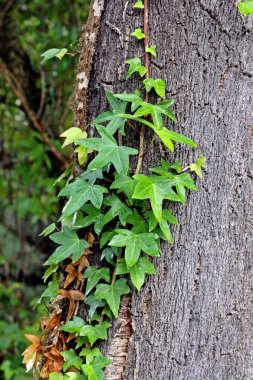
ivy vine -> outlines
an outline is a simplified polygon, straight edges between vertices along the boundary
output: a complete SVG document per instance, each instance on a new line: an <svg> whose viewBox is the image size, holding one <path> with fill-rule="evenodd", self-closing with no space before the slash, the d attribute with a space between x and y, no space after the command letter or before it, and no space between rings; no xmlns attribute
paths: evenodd
<svg viewBox="0 0 253 380"><path fill-rule="evenodd" d="M80 165L87 168L78 178L74 178L67 170L59 180L68 175L67 183L58 196L68 199L57 224L51 224L42 233L58 245L55 251L44 264L48 267L44 275L45 282L52 277L39 302L45 299L49 304L50 315L41 321L41 336L25 335L31 344L24 352L24 362L29 370L33 368L34 374L43 379L58 380L104 380L104 368L111 362L100 351L96 343L107 338L112 318L118 318L121 298L131 291L131 283L139 292L144 284L146 275L154 275L156 271L151 258L160 256L162 241L173 242L171 226L179 223L171 211L165 205L165 200L173 202L186 203L186 190L198 190L190 172L194 172L201 178L206 158L201 157L183 169L178 161L170 163L162 158L160 166L149 169L151 174L141 173L145 153L144 146L146 129L150 129L155 138L159 138L167 149L173 152L175 142L196 147L196 143L189 138L167 128L164 124L175 122L176 118L171 108L175 101L166 98L166 84L163 79L150 77L149 72L150 57L156 58L157 53L155 44L149 44L148 31L148 0L137 0L133 7L144 12L144 30L136 29L130 36L144 43L145 63L138 57L127 60L128 69L127 79L137 74L143 79L144 99L139 91L118 94L106 93L110 110L99 115L92 123L96 130L98 137L88 137L87 132L75 127L71 128L61 135L65 140L63 146L73 144ZM127 126L134 129L140 136L139 150L121 144ZM150 102L149 97L150 92L158 98L156 103ZM95 252L101 258L98 265L93 258ZM135 168L129 163L136 162ZM62 58L63 53L56 52Z"/></svg>

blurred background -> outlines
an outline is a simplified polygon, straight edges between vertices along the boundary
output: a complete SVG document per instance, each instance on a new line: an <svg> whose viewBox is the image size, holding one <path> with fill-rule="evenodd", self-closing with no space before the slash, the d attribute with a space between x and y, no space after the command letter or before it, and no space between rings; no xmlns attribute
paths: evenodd
<svg viewBox="0 0 253 380"><path fill-rule="evenodd" d="M32 374L26 374L22 362L21 353L26 347L28 342L24 337L24 333L34 333L38 331L40 317L47 311L43 302L34 310L37 301L44 289L43 280L43 263L52 250L49 239L37 236L47 225L56 220L60 207L57 197L61 182L54 183L71 161L72 151L61 150L60 134L72 125L73 116L70 107L75 81L75 69L78 59L78 38L87 18L89 0L49 0L0 0L0 338L0 380L15 380L32 379ZM71 54L66 54L62 60L55 58L42 65L42 53L51 48L67 48Z"/></svg>

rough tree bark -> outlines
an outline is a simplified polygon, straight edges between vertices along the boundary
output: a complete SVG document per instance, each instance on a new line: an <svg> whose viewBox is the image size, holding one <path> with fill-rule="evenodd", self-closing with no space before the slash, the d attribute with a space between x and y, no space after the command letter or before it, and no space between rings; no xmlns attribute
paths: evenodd
<svg viewBox="0 0 253 380"><path fill-rule="evenodd" d="M119 320L115 322L104 351L114 359L106 372L106 380L224 380L253 380L253 306L252 302L253 272L252 240L250 234L252 215L250 194L252 175L250 170L253 96L253 31L250 19L245 21L227 0L150 0L150 41L158 46L158 58L151 63L151 76L166 78L169 91L167 95L176 99L175 113L179 121L174 127L176 131L183 132L198 142L198 150L194 151L185 147L178 148L175 154L184 164L192 161L195 156L206 155L208 166L203 181L198 181L199 191L190 194L186 206L174 207L174 211L181 223L180 227L174 229L174 246L163 245L163 256L155 261L158 274L149 278L143 290L124 300ZM142 45L128 36L134 29L142 26L142 11L132 9L133 1L117 0L95 0L91 9L96 33L99 18L100 25L91 72L81 75L88 68L82 63L87 51L83 49L77 77L76 123L84 127L85 121L80 111L88 93L89 115L90 120L106 108L104 90L118 91L140 87L138 79L125 82L126 70L124 60L142 54ZM145 158L144 169L157 163L161 154L172 160L157 142ZM95 41L92 29L85 32L82 41L84 47ZM136 146L138 136L128 129L127 141Z"/></svg>

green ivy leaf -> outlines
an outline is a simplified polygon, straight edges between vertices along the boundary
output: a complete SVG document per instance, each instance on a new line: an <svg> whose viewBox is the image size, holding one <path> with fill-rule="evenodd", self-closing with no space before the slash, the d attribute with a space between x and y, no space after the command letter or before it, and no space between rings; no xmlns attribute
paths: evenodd
<svg viewBox="0 0 253 380"><path fill-rule="evenodd" d="M135 116L137 117L151 115L153 120L155 133L159 133L156 131L161 131L163 126L162 114L168 116L171 120L176 121L176 119L174 115L170 109L169 110L169 105L173 104L173 103L172 99L171 101L167 101L158 103L154 105L146 102L142 102L137 110L134 115Z"/></svg>
<svg viewBox="0 0 253 380"><path fill-rule="evenodd" d="M173 176L173 174L170 174L170 178L175 180L175 185L177 192L178 195L183 203L185 203L186 194L186 190L184 189L196 190L194 191L198 190L198 189L193 180L189 174L190 173L181 173L181 174Z"/></svg>
<svg viewBox="0 0 253 380"><path fill-rule="evenodd" d="M133 195L133 199L150 199L152 209L159 223L162 219L162 204L164 199L168 199L168 200L180 202L181 201L180 197L171 189L174 185L174 181L157 176L147 176L140 174L134 175L134 177L138 182Z"/></svg>
<svg viewBox="0 0 253 380"><path fill-rule="evenodd" d="M97 180L98 179L103 179L103 173L101 169L96 169L92 170L86 170L82 175L81 173L80 178L84 180L88 180L89 183L93 185Z"/></svg>
<svg viewBox="0 0 253 380"><path fill-rule="evenodd" d="M135 8L144 9L144 5L142 1L143 0L137 0L133 7Z"/></svg>
<svg viewBox="0 0 253 380"><path fill-rule="evenodd" d="M161 166L159 167L152 168L150 169L151 171L161 175L162 176L166 176L168 172L174 170L178 173L181 173L182 171L182 169L179 161L177 160L175 160L172 164L163 159L161 161Z"/></svg>
<svg viewBox="0 0 253 380"><path fill-rule="evenodd" d="M65 55L68 51L68 49L64 48L61 49L53 48L42 53L41 56L43 57L42 64L55 57L56 57L61 60Z"/></svg>
<svg viewBox="0 0 253 380"><path fill-rule="evenodd" d="M123 113L124 113L126 109L127 103L126 101L120 100L113 95L112 93L108 92L106 92L106 96L109 104L110 104L112 110L110 111L105 112L99 115L94 121L94 125L99 125L107 121L109 121L109 122L106 127L107 131L108 130L113 136L118 129L124 136L124 129L126 121L126 119L121 118L117 115Z"/></svg>
<svg viewBox="0 0 253 380"><path fill-rule="evenodd" d="M82 365L82 371L88 376L88 380L104 380L104 375L103 368L110 364L111 362L112 361L108 359L102 355L95 357L91 364L86 364Z"/></svg>
<svg viewBox="0 0 253 380"><path fill-rule="evenodd" d="M148 223L143 219L142 215L140 215L136 209L133 209L133 215L130 215L127 219L127 223L133 225L132 232L134 232L136 234L148 232ZM145 207L146 209L146 204Z"/></svg>
<svg viewBox="0 0 253 380"><path fill-rule="evenodd" d="M71 127L73 128L70 128L60 135L60 137L64 137L65 139L64 144L63 142L62 148L63 148L73 143L78 139L85 138L87 138L87 132L83 131L79 128L75 127Z"/></svg>
<svg viewBox="0 0 253 380"><path fill-rule="evenodd" d="M69 200L64 207L61 218L61 220L66 217L71 215L82 207L86 202L90 201L98 210L101 206L103 201L103 194L108 192L108 190L102 186L91 184L87 182L80 178L63 188L59 194L59 196L64 196L69 198Z"/></svg>
<svg viewBox="0 0 253 380"><path fill-rule="evenodd" d="M77 154L77 156L79 165L82 166L86 163L88 159L88 155L90 152L90 151L83 147L79 146L74 150L75 151L73 152Z"/></svg>
<svg viewBox="0 0 253 380"><path fill-rule="evenodd" d="M64 380L64 376L61 374L57 372L52 372L51 374L50 372L49 379L50 380Z"/></svg>
<svg viewBox="0 0 253 380"><path fill-rule="evenodd" d="M253 14L253 1L251 0L245 0L238 3L238 7L239 11L244 15L242 16L246 16L250 14Z"/></svg>
<svg viewBox="0 0 253 380"><path fill-rule="evenodd" d="M117 264L116 273L118 275L124 275L129 273L132 282L137 289L138 290L140 290L143 285L145 281L145 274L156 274L156 271L153 264L145 257L140 257L136 264L133 267L129 268L127 267L125 259L120 259Z"/></svg>
<svg viewBox="0 0 253 380"><path fill-rule="evenodd" d="M147 70L146 69L141 63L141 62L140 58L136 57L135 58L126 61L126 64L130 65L129 66L129 67L126 79L129 79L134 73L138 72L142 78L146 74Z"/></svg>
<svg viewBox="0 0 253 380"><path fill-rule="evenodd" d="M113 238L114 235L115 237L115 230L111 230L113 231L107 231L102 234L100 240L100 248L103 248L108 242L109 241Z"/></svg>
<svg viewBox="0 0 253 380"><path fill-rule="evenodd" d="M86 214L88 214L82 219L78 220L75 224L75 228L79 229L88 227L94 223L94 230L97 235L99 235L100 234L102 230L104 225L103 223L103 219L104 215L101 213L100 209L98 209L92 205L87 204L82 207L82 211Z"/></svg>
<svg viewBox="0 0 253 380"><path fill-rule="evenodd" d="M72 215L61 218L59 219L62 219L61 222L62 227L68 227L72 230L76 229L75 225L82 217L83 216L81 210L77 211Z"/></svg>
<svg viewBox="0 0 253 380"><path fill-rule="evenodd" d="M54 231L56 227L55 223L53 223L51 224L44 229L39 235L40 236L44 236L44 237L49 235L50 234Z"/></svg>
<svg viewBox="0 0 253 380"><path fill-rule="evenodd" d="M112 325L109 323L105 321L100 324L94 326L90 325L86 325L81 328L79 332L79 335L82 336L86 336L88 339L91 345L92 345L99 339L103 340L106 339L107 339L107 329L111 327Z"/></svg>
<svg viewBox="0 0 253 380"><path fill-rule="evenodd" d="M128 216L132 214L132 210L123 203L116 195L111 195L113 196L107 197L104 201L104 205L109 206L110 208L104 216L101 222L104 225L108 223L115 218L118 217L122 225L125 226L127 221Z"/></svg>
<svg viewBox="0 0 253 380"><path fill-rule="evenodd" d="M104 284L99 284L97 285L95 295L94 294L95 299L97 299L106 300L116 319L118 316L118 312L120 303L120 299L122 295L128 294L130 292L130 288L126 285L127 280L125 279L120 279L115 282L115 283L110 285Z"/></svg>
<svg viewBox="0 0 253 380"><path fill-rule="evenodd" d="M100 350L97 348L90 349L88 348L83 348L79 355L80 356L85 356L86 360L86 364L91 364L95 357L100 356L102 355Z"/></svg>
<svg viewBox="0 0 253 380"><path fill-rule="evenodd" d="M167 148L173 152L174 150L174 145L172 141L180 142L181 143L192 146L193 147L197 147L197 145L194 141L189 138L185 136L167 129L168 128L163 127L162 129L153 128L156 133L162 141Z"/></svg>
<svg viewBox="0 0 253 380"><path fill-rule="evenodd" d="M89 316L89 318L90 322L93 318L96 312L97 308L99 308L105 306L105 301L100 300L96 300L94 297L94 295L90 295L86 298L85 303L86 304L90 306L88 314Z"/></svg>
<svg viewBox="0 0 253 380"><path fill-rule="evenodd" d="M67 176L72 176L71 172L73 168L73 164L70 164L66 170L57 178L53 184L53 188L55 186L63 180L63 179L69 177Z"/></svg>
<svg viewBox="0 0 253 380"><path fill-rule="evenodd" d="M127 102L131 102L132 103L131 108L131 112L134 112L139 106L142 102L142 98L140 97L140 93L137 89L134 93L131 93L129 94L125 92L121 94L115 94L114 96L118 98L119 99L123 100Z"/></svg>
<svg viewBox="0 0 253 380"><path fill-rule="evenodd" d="M171 211L172 210L164 209L162 212L162 218L161 222L159 222L158 221L155 216L153 212L151 211L146 212L146 217L148 218L149 226L149 232L155 230L158 224L158 222L163 234L163 238L164 238L170 242L172 242L172 236L169 227L169 225L166 226L166 222L167 224L169 223L174 225L178 225L179 224L177 220L173 215Z"/></svg>
<svg viewBox="0 0 253 380"><path fill-rule="evenodd" d="M117 234L110 242L109 245L119 247L126 247L125 252L125 258L128 269L129 268L133 267L139 259L141 251L149 255L154 256L159 256L159 248L155 240L159 237L153 233L142 233L136 234L131 231L123 229L116 230Z"/></svg>
<svg viewBox="0 0 253 380"><path fill-rule="evenodd" d="M82 375L77 373L78 372L68 372L65 374L69 377L64 376L64 379L62 380L87 380L87 379L86 375Z"/></svg>
<svg viewBox="0 0 253 380"><path fill-rule="evenodd" d="M149 92L150 92L153 87L155 91L160 97L165 98L166 82L165 84L164 80L160 79L147 78L143 81L146 91Z"/></svg>
<svg viewBox="0 0 253 380"><path fill-rule="evenodd" d="M164 235L164 240L166 240L171 243L173 242L173 238L169 225L166 220L162 219L159 223L159 226L161 230L163 235Z"/></svg>
<svg viewBox="0 0 253 380"><path fill-rule="evenodd" d="M55 250L55 251L45 263L44 265L50 265L61 262L70 256L72 256L73 262L77 261L82 255L85 249L89 247L89 244L84 240L80 240L78 236L68 227L64 226L62 231L51 235L50 238L53 242L62 245Z"/></svg>
<svg viewBox="0 0 253 380"><path fill-rule="evenodd" d="M173 239L169 224L167 223L173 221L172 225L173 224L178 224L176 218L172 215L170 210L168 210L164 209L162 215L162 221L158 222L153 212L147 212L146 215L148 217L149 223L149 231L151 231L155 230L155 232L164 240L168 240L171 244L173 241ZM159 228L159 229L156 228L159 223Z"/></svg>
<svg viewBox="0 0 253 380"><path fill-rule="evenodd" d="M83 276L86 280L87 279L86 291L85 295L87 296L93 288L97 285L100 280L103 280L109 283L110 281L110 274L109 269L104 267L99 269L91 266L87 268Z"/></svg>
<svg viewBox="0 0 253 380"><path fill-rule="evenodd" d="M136 28L138 29L135 29L133 33L130 33L132 34L130 35L135 37L139 40L141 40L145 38L145 35L140 28Z"/></svg>
<svg viewBox="0 0 253 380"><path fill-rule="evenodd" d="M102 313L102 315L106 315L109 319L112 319L113 317L110 307L107 305L103 308Z"/></svg>
<svg viewBox="0 0 253 380"><path fill-rule="evenodd" d="M139 152L135 149L123 146L119 146L116 141L113 137L111 133L102 126L97 126L97 129L101 137L102 138L89 138L85 140L78 140L80 145L84 146L91 149L99 152L97 156L92 160L88 167L89 170L96 169L102 169L110 163L112 163L116 170L120 174L126 174L129 169L129 155L135 155Z"/></svg>
<svg viewBox="0 0 253 380"><path fill-rule="evenodd" d="M197 190L198 190L197 185L196 187L195 183L189 174L190 173L186 173L174 174L168 171L169 172L163 172L162 177L166 178L170 180L172 185L175 186L176 190L181 202L185 204L186 190L184 189Z"/></svg>
<svg viewBox="0 0 253 380"><path fill-rule="evenodd" d="M156 46L157 45L150 45L152 46L147 46L145 50L148 54L149 53L155 57L157 57Z"/></svg>
<svg viewBox="0 0 253 380"><path fill-rule="evenodd" d="M67 322L60 328L64 331L71 333L79 333L80 329L84 326L84 320L82 318L75 316L74 317L72 321L69 321Z"/></svg>
<svg viewBox="0 0 253 380"><path fill-rule="evenodd" d="M196 159L195 162L190 165L190 169L193 173L193 170L202 180L202 168L205 168L206 158L204 156L200 156L202 157Z"/></svg>
<svg viewBox="0 0 253 380"><path fill-rule="evenodd" d="M107 262L114 266L115 266L115 261L114 256L115 258L118 254L118 249L114 247L108 247L103 250L101 256L101 260L105 259Z"/></svg>
<svg viewBox="0 0 253 380"><path fill-rule="evenodd" d="M50 303L56 297L58 293L59 287L58 281L54 278L51 282L49 282L48 286L41 296L39 300L38 299L37 304L40 304L43 298L49 298Z"/></svg>
<svg viewBox="0 0 253 380"><path fill-rule="evenodd" d="M75 367L78 369L80 369L83 361L83 359L76 355L76 352L72 349L64 351L62 351L61 354L63 357L65 362L63 366L63 371L66 372L69 368L74 366Z"/></svg>
<svg viewBox="0 0 253 380"><path fill-rule="evenodd" d="M132 194L133 195L136 184L136 183L130 176L126 175L120 175L116 174L115 176L115 180L114 181L110 187L111 189L115 189L119 190L116 192L126 194L130 204L133 204Z"/></svg>
<svg viewBox="0 0 253 380"><path fill-rule="evenodd" d="M58 270L58 265L56 264L54 264L50 266L45 272L42 278L43 278L44 282L46 282L49 277Z"/></svg>

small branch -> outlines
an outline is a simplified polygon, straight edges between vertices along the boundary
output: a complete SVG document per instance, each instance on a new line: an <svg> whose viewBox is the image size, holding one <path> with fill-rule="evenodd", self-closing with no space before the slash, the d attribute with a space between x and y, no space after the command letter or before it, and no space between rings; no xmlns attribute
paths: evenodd
<svg viewBox="0 0 253 380"><path fill-rule="evenodd" d="M233 4L232 5L236 10L237 8L237 4L232 0L227 0L231 3L229 4Z"/></svg>
<svg viewBox="0 0 253 380"><path fill-rule="evenodd" d="M16 3L17 3L17 0L9 0L4 3L6 4L2 4L2 7L3 11L1 15L0 24L2 23L2 20L5 16L8 11L9 13L10 8Z"/></svg>
<svg viewBox="0 0 253 380"><path fill-rule="evenodd" d="M136 129L134 125L128 120L127 123L134 131L140 135L140 131Z"/></svg>
<svg viewBox="0 0 253 380"><path fill-rule="evenodd" d="M45 78L45 74L43 70L43 69L40 70L41 80L41 92L40 103L39 108L36 114L37 121L38 120L41 118L45 104L46 98L46 89Z"/></svg>
<svg viewBox="0 0 253 380"><path fill-rule="evenodd" d="M8 81L13 91L20 101L23 108L29 119L35 128L40 134L43 140L49 148L53 155L63 164L64 168L68 167L68 162L64 157L55 147L52 143L49 137L45 131L44 125L40 122L39 122L34 113L31 109L28 104L27 99L22 88L13 73L11 73L4 63L1 63L0 68L6 75Z"/></svg>
<svg viewBox="0 0 253 380"><path fill-rule="evenodd" d="M145 62L146 72L145 79L149 78L149 68L150 62L149 53L146 52L146 47L147 49L149 41L148 28L149 15L148 12L148 0L144 0L144 31L145 37L144 41L145 57ZM144 150L145 140L145 132L146 126L143 124L141 128L140 137L139 154L137 166L134 174L138 174L140 172L142 164L143 164L143 159L145 154ZM145 101L148 102L149 98L148 94L146 91Z"/></svg>

